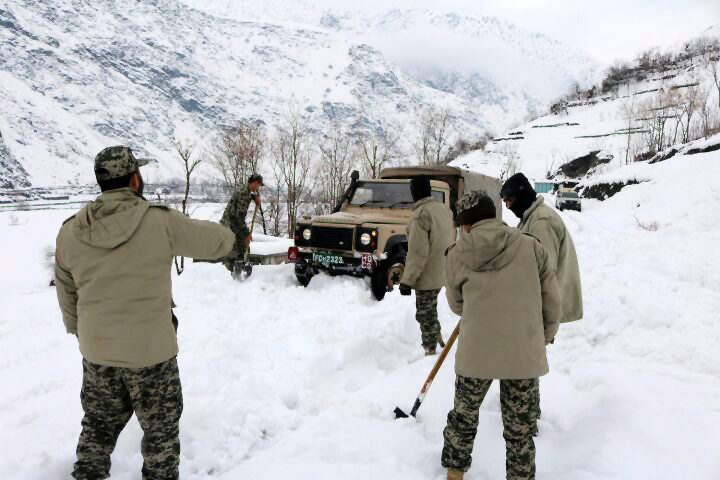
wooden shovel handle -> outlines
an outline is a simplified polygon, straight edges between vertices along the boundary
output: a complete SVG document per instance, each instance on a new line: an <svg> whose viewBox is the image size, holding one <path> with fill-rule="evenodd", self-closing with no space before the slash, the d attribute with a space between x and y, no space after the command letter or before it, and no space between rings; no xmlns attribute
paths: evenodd
<svg viewBox="0 0 720 480"><path fill-rule="evenodd" d="M419 396L423 397L429 388L451 349L459 334L460 320L448 339L435 364L423 386Z"/></svg>

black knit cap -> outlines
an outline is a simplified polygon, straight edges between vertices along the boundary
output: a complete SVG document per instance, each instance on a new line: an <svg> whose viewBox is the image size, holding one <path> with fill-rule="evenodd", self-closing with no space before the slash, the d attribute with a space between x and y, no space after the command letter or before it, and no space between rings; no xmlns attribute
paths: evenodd
<svg viewBox="0 0 720 480"><path fill-rule="evenodd" d="M502 198L510 197L519 198L528 198L532 197L533 199L538 195L535 191L527 178L523 173L518 173L508 178L508 179L503 185L500 194Z"/></svg>
<svg viewBox="0 0 720 480"><path fill-rule="evenodd" d="M431 190L430 179L428 176L422 175L423 176L418 176L411 179L410 184L411 193L414 201L416 202L424 198L431 196Z"/></svg>

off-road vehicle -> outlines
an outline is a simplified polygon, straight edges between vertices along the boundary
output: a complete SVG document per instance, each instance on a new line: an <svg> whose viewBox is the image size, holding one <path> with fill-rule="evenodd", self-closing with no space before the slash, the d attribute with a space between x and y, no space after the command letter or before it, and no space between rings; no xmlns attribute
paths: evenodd
<svg viewBox="0 0 720 480"><path fill-rule="evenodd" d="M499 218L501 218L500 182L495 178L453 167L439 166L435 167L412 167L390 168L382 171L379 179L360 180L358 172L353 172L351 183L332 214L313 217L304 217L298 221L294 234L295 246L288 251L289 260L295 262L295 275L300 284L307 286L314 275L321 271L334 275L349 275L369 278L372 295L379 301L402 280L408 247L407 226L412 216L413 199L410 190L410 179L423 174L431 178L432 196L455 212L455 202L466 191L482 189L495 198Z"/></svg>
<svg viewBox="0 0 720 480"><path fill-rule="evenodd" d="M566 188L561 188L556 192L555 203L555 207L562 211L566 209L573 210L582 211L582 204L581 199L579 195L574 189Z"/></svg>

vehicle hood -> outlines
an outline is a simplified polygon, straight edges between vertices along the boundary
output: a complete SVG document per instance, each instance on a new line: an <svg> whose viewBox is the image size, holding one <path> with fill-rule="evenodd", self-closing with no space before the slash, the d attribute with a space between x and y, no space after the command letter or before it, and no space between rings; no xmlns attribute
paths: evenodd
<svg viewBox="0 0 720 480"><path fill-rule="evenodd" d="M398 216L397 217L379 214L378 212L371 212L359 214L348 212L339 212L332 214L313 217L312 224L323 223L328 223L346 225L361 225L367 223L402 224L407 224L409 221L409 217L405 218Z"/></svg>

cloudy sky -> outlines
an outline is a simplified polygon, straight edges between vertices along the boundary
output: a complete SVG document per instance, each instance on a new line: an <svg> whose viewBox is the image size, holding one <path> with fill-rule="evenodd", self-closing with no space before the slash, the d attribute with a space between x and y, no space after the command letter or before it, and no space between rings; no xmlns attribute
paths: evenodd
<svg viewBox="0 0 720 480"><path fill-rule="evenodd" d="M409 8L425 8L462 13L498 16L530 30L544 34L585 51L601 62L609 63L616 59L632 57L641 50L655 46L669 47L699 34L712 25L720 26L720 1L716 0L547 0L364 0L362 9L385 10L392 7ZM316 0L319 4L332 8L354 10L361 3L356 0Z"/></svg>

